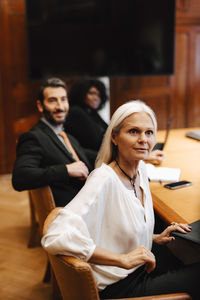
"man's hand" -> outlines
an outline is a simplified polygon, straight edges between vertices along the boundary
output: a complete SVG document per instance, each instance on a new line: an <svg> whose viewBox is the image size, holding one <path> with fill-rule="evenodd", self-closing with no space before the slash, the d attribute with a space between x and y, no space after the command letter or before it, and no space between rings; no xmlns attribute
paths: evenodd
<svg viewBox="0 0 200 300"><path fill-rule="evenodd" d="M68 171L69 176L71 177L75 177L81 180L86 180L88 176L89 172L88 168L87 167L84 162L80 161L75 162L70 164L67 164L66 167Z"/></svg>

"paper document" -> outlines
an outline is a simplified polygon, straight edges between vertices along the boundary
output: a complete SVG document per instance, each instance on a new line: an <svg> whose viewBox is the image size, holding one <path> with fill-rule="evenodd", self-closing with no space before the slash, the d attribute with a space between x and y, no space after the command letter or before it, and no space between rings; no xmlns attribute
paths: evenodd
<svg viewBox="0 0 200 300"><path fill-rule="evenodd" d="M181 172L179 168L158 167L156 167L149 163L146 164L147 170L147 174L150 181L157 181L168 182L172 182L179 181Z"/></svg>

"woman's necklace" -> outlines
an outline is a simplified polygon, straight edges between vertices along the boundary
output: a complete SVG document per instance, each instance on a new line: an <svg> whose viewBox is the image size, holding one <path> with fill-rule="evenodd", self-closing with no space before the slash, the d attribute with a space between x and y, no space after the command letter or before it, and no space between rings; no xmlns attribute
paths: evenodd
<svg viewBox="0 0 200 300"><path fill-rule="evenodd" d="M134 193L137 199L136 187L135 186L135 182L137 175L137 174L132 177L129 176L119 165L118 161L116 159L115 161L117 165L124 175L128 177L132 186L133 186Z"/></svg>

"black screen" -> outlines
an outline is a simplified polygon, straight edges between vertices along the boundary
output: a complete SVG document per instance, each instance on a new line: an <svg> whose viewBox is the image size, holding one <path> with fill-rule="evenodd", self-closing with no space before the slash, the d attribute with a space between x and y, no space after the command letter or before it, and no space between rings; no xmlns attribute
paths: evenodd
<svg viewBox="0 0 200 300"><path fill-rule="evenodd" d="M173 73L174 41L175 1L171 0L54 0L26 0L27 26L30 77L37 79L53 76L118 76L141 75L165 75Z"/></svg>

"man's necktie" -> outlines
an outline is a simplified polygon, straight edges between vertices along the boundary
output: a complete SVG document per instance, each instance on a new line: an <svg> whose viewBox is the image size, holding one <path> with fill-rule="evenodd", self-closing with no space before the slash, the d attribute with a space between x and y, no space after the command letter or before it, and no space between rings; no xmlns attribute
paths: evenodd
<svg viewBox="0 0 200 300"><path fill-rule="evenodd" d="M80 160L74 149L71 144L67 135L65 131L61 131L59 134L63 139L65 143L72 155L75 160L78 161Z"/></svg>

